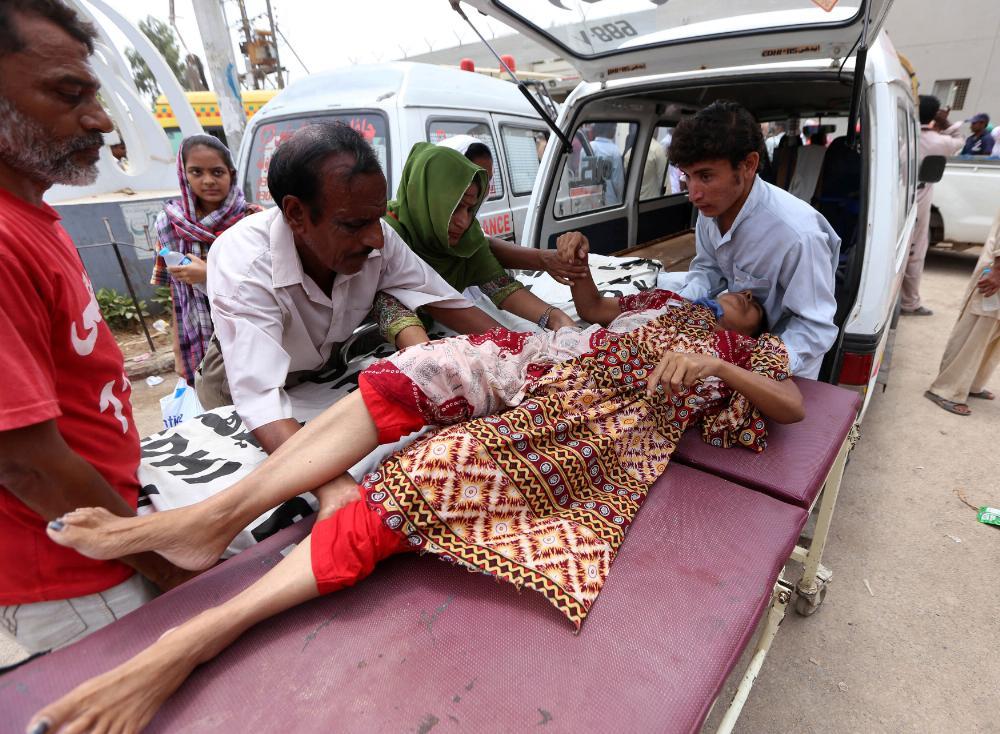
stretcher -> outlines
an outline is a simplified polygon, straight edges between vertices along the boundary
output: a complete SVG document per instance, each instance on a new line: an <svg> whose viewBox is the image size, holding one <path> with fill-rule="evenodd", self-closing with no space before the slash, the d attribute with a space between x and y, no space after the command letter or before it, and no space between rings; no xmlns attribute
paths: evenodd
<svg viewBox="0 0 1000 734"><path fill-rule="evenodd" d="M199 668L153 719L149 732L297 731L301 732L496 731L698 731L757 630L762 630L719 731L731 731L794 593L782 575L824 481L830 493L849 445L856 400L844 390L802 382L809 420L786 430L776 426L768 452L755 456L728 449L733 480L719 475L723 464L691 447L685 463L675 462L657 482L631 528L605 586L579 635L543 597L427 557L394 556L358 586L295 608L257 626L211 662ZM17 732L35 711L84 680L123 661L190 616L235 594L276 564L288 547L306 535L310 519L285 529L75 645L35 660L0 679L0 709ZM796 469L768 458L771 451L798 456L800 439L813 458L800 464L811 476L769 481L764 472Z"/></svg>
<svg viewBox="0 0 1000 734"><path fill-rule="evenodd" d="M829 384L805 379L796 379L806 407L806 419L794 425L768 424L767 450L760 454L720 449L706 444L691 430L684 436L673 458L677 462L699 469L814 512L817 521L807 545L797 545L792 555L793 560L803 565L803 574L796 587L795 611L805 616L815 613L825 598L832 571L821 563L848 455L860 436L856 422L862 401L860 395Z"/></svg>

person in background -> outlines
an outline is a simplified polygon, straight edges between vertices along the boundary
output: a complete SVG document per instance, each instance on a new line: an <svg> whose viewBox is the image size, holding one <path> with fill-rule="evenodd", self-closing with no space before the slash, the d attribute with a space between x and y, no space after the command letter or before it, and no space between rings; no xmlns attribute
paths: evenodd
<svg viewBox="0 0 1000 734"><path fill-rule="evenodd" d="M933 184L919 183L917 194L917 216L912 236L901 292L901 311L902 315L931 316L934 311L922 305L919 288L929 243L930 218L933 196ZM961 123L951 124L947 117L947 110L942 110L938 98L931 95L919 95L919 118L921 125L919 143L918 167L928 155L954 156L962 145L960 131Z"/></svg>
<svg viewBox="0 0 1000 734"><path fill-rule="evenodd" d="M207 261L210 248L218 235L246 216L260 211L260 207L246 202L242 190L233 184L236 173L230 150L212 135L196 135L186 138L181 144L177 159L177 172L181 195L179 199L168 201L156 221L158 251L162 248L185 254L191 263L168 267L161 255L157 255L151 280L153 286L169 285L174 323L173 347L176 373L193 387L197 369L209 346L214 331L209 300L204 288L207 278Z"/></svg>
<svg viewBox="0 0 1000 734"><path fill-rule="evenodd" d="M656 198L671 193L669 181L666 181L667 165L666 153L663 146L654 136L650 141L645 159L640 187L640 202ZM624 161L627 167L631 156L632 149L626 153Z"/></svg>
<svg viewBox="0 0 1000 734"><path fill-rule="evenodd" d="M957 415L969 416L972 412L966 401L970 398L995 401L995 394L986 388L986 383L1000 363L1000 212L998 212L969 282L960 314L947 343L938 375L924 396L944 409Z"/></svg>
<svg viewBox="0 0 1000 734"><path fill-rule="evenodd" d="M113 124L97 98L99 83L89 63L97 31L59 0L0 0L0 345L0 363L4 376L0 403L0 632L34 654L65 646L105 626L190 576L156 554L140 553L112 561L95 561L48 541L45 524L81 504L93 504L120 516L135 515L138 492L139 443L130 403L131 389L119 347L104 320L78 253L54 209L43 203L43 194L54 184L87 185L96 180L98 155Z"/></svg>
<svg viewBox="0 0 1000 734"><path fill-rule="evenodd" d="M476 213L488 194L488 171L453 149L419 142L412 149L403 170L396 198L389 203L385 221L417 255L459 292L475 285L498 308L552 330L574 325L573 320L561 310L542 301L506 272L503 264L494 253L476 218ZM376 311L385 338L399 347L415 344L410 339L401 343L395 330L387 324L404 325L398 318L399 308L392 298L381 294L376 300ZM408 323L419 324L419 317L410 314Z"/></svg>
<svg viewBox="0 0 1000 734"><path fill-rule="evenodd" d="M564 285L571 285L574 278L587 277L587 270L564 262L558 256L555 248L545 249L519 246L495 237L487 237L491 251L504 268L540 271L545 271L558 282ZM489 191L493 191L494 162L491 150L485 143L470 135L456 135L437 142L437 146L455 150L486 171L490 184ZM543 151L547 141L547 136L540 136Z"/></svg>
<svg viewBox="0 0 1000 734"><path fill-rule="evenodd" d="M592 124L591 129L592 140L590 142L594 155L609 162L610 166L610 171L604 180L604 206L610 206L622 204L624 194L625 178L623 155L614 139L617 131L617 124L613 122L598 122Z"/></svg>
<svg viewBox="0 0 1000 734"><path fill-rule="evenodd" d="M968 120L972 131L966 140L959 155L982 156L989 156L993 152L994 138L987 130L990 120L989 116L985 113L978 113Z"/></svg>

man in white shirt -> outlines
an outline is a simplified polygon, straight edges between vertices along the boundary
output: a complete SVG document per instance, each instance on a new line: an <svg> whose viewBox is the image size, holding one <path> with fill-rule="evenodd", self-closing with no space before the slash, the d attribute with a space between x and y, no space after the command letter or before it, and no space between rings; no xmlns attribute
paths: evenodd
<svg viewBox="0 0 1000 734"><path fill-rule="evenodd" d="M901 290L901 313L905 315L926 316L932 315L932 310L922 305L919 290L926 256L929 246L929 230L934 188L933 184L920 183L916 194L917 216L911 239L910 248ZM919 160L921 164L927 155L954 156L961 150L963 143L961 132L961 121L952 125L947 117L947 110L942 110L938 98L931 95L919 95L919 117L921 125L919 141Z"/></svg>
<svg viewBox="0 0 1000 734"><path fill-rule="evenodd" d="M386 211L386 181L373 150L358 133L343 125L324 123L304 127L280 145L269 165L268 186L277 207L244 219L221 235L213 245L207 283L218 348L210 348L197 378L198 394L206 408L233 402L243 422L269 454L299 429L284 387L293 373L320 369L327 361L336 345L346 340L367 317L377 291L389 292L411 311L420 306L451 329L465 333L488 331L498 324L466 300L423 262L381 219ZM396 338L410 344L426 340L426 334L405 334L423 327L411 325Z"/></svg>
<svg viewBox="0 0 1000 734"><path fill-rule="evenodd" d="M738 291L751 290L764 306L770 331L781 336L789 350L791 373L816 379L824 356L836 341L834 277L841 240L826 220L811 206L756 176L764 144L760 126L747 110L735 102L718 101L679 123L674 131L668 157L686 175L689 199L699 212L696 228L696 254L681 295L693 299L714 295L723 290Z"/></svg>
<svg viewBox="0 0 1000 734"><path fill-rule="evenodd" d="M592 133L594 137L589 144L595 156L608 161L610 165L610 171L604 182L604 206L618 205L622 202L624 191L624 167L622 151L614 139L617 129L617 124L613 122L601 122L593 124Z"/></svg>

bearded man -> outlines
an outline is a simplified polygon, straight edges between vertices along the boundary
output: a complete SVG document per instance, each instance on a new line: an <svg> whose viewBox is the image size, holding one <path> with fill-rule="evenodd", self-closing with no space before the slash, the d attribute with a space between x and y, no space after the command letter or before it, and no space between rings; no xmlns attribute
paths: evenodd
<svg viewBox="0 0 1000 734"><path fill-rule="evenodd" d="M763 305L770 331L781 336L789 351L791 373L802 377L817 378L825 354L835 343L839 331L834 322L836 307L834 285L841 240L826 219L808 204L757 176L761 152L765 150L761 127L746 108L732 101L716 101L676 125L668 153L671 164L679 168L686 179L689 200L699 212L696 227L696 253L681 295L692 300L712 296L725 289L731 292L750 291Z"/></svg>
<svg viewBox="0 0 1000 734"><path fill-rule="evenodd" d="M117 619L189 575L154 554L141 554L111 562L96 562L50 542L45 533L46 523L75 507L94 503L122 516L134 515L139 487L136 474L140 453L121 352L103 319L82 263L55 210L43 203L43 193L54 184L86 185L96 180L98 153L113 125L97 98L99 83L87 60L93 51L94 29L58 0L0 0L0 345L0 364L4 377L0 392L0 601L0 631L34 654L64 646Z"/></svg>

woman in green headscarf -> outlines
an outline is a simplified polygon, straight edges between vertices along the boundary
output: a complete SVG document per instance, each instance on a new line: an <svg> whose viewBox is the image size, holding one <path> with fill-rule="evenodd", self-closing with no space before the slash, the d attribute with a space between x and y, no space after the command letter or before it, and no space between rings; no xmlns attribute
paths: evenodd
<svg viewBox="0 0 1000 734"><path fill-rule="evenodd" d="M564 312L543 302L506 273L504 266L496 257L475 216L488 193L489 183L488 173L457 151L428 143L418 143L412 149L404 167L396 199L389 202L386 221L416 253L458 291L476 285L499 308L553 330L575 324ZM426 340L426 333L413 329L414 340L399 337L403 329L420 324L419 319L400 315L400 307L391 297L380 294L375 303L386 339L400 347Z"/></svg>

